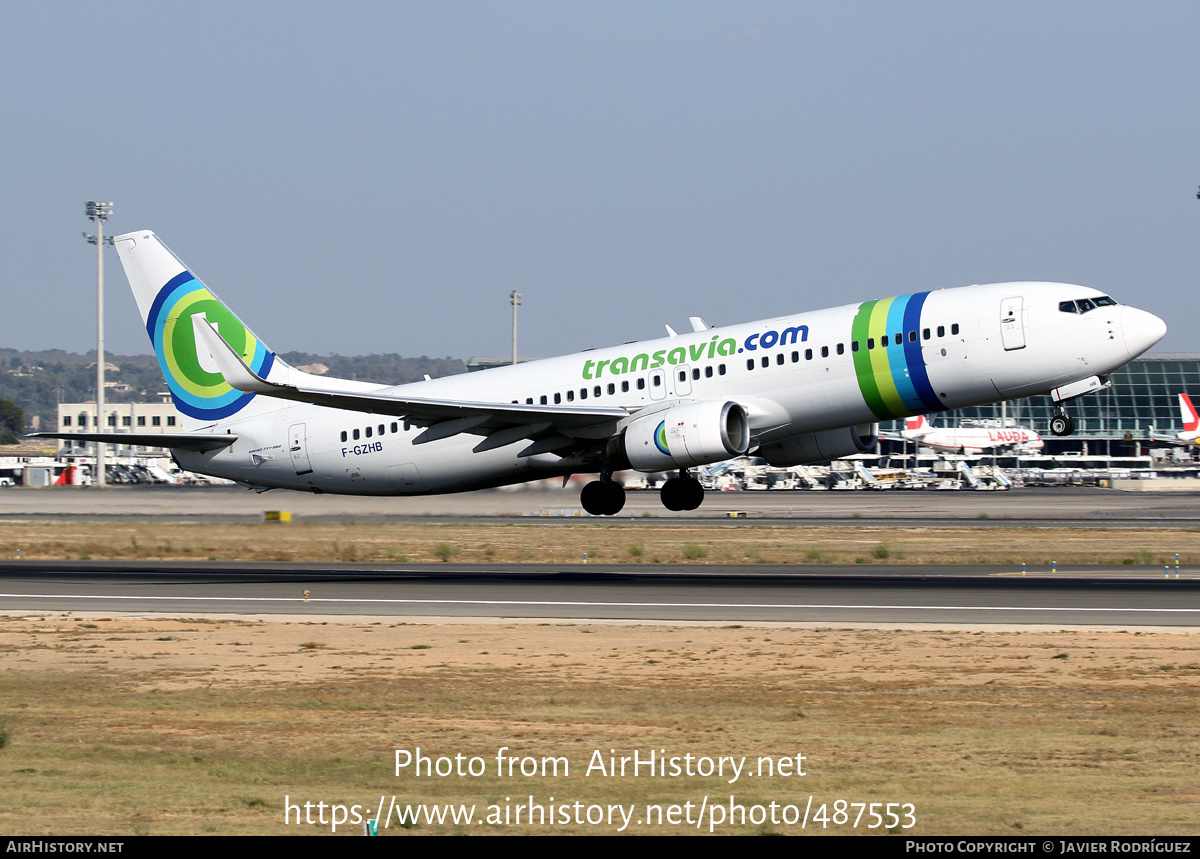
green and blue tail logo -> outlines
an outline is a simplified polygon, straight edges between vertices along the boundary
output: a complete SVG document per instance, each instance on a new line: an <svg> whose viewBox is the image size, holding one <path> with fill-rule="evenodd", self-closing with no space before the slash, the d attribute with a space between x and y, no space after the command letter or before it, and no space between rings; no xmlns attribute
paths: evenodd
<svg viewBox="0 0 1200 859"><path fill-rule="evenodd" d="M200 314L217 326L222 338L240 354L247 365L263 378L267 377L276 357L205 285L185 270L173 278L160 289L153 302L146 323L160 366L177 409L185 415L201 420L217 420L229 417L244 408L256 395L236 390L218 373L205 369L198 354L193 325L193 317Z"/></svg>

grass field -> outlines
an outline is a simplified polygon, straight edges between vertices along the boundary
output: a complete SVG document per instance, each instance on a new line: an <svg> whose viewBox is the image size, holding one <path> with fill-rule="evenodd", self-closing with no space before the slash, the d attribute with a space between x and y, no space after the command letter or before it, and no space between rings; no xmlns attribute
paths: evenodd
<svg viewBox="0 0 1200 859"><path fill-rule="evenodd" d="M1143 531L1117 528L785 526L707 524L703 526L613 523L450 524L364 523L212 524L120 520L106 523L74 521L11 521L0 524L0 554L31 559L106 559L346 562L533 562L582 563L585 552L590 562L625 563L875 563L1082 564L1160 565L1173 562L1177 552L1185 564L1200 562L1200 530L1161 528Z"/></svg>

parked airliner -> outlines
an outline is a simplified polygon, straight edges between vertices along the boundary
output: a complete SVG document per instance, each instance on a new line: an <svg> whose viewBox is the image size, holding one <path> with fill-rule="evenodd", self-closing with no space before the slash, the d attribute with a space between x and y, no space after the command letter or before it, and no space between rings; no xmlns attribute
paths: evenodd
<svg viewBox="0 0 1200 859"><path fill-rule="evenodd" d="M839 458L873 448L881 421L1049 393L1058 405L1050 428L1060 436L1074 431L1065 403L1108 386L1108 375L1159 342L1167 330L1162 320L1084 286L1023 282L928 291L714 329L693 317L690 332L577 354L397 386L331 379L302 372L282 361L149 231L116 236L114 242L186 432L164 434L113 433L37 434L43 437L168 447L182 469L231 479L260 491L277 487L316 492L371 495L449 493L580 473L598 474L582 491L581 503L589 513L615 515L624 506L624 490L611 476L620 469L676 473L661 489L661 501L670 510L693 510L703 502L703 490L689 469L751 452L777 467Z"/></svg>
<svg viewBox="0 0 1200 859"><path fill-rule="evenodd" d="M1187 393L1178 393L1178 403L1181 423L1183 427L1182 431L1166 438L1152 436L1152 441L1165 442L1171 444L1191 445L1200 442L1200 415Z"/></svg>
<svg viewBox="0 0 1200 859"><path fill-rule="evenodd" d="M908 419L899 437L942 452L969 454L978 454L985 450L1013 449L1019 452L1035 452L1043 449L1044 443L1038 434L1031 429L1013 424L1001 425L999 421L965 421L958 427L935 427L921 414Z"/></svg>

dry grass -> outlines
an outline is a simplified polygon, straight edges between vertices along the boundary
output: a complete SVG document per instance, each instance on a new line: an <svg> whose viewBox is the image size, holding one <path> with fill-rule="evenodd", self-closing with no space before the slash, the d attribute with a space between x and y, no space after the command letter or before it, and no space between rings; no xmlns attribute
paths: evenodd
<svg viewBox="0 0 1200 859"><path fill-rule="evenodd" d="M44 615L0 618L0 724L8 740L0 752L0 829L15 834L315 833L329 828L283 826L283 800L374 805L381 794L405 802L516 803L634 803L739 802L914 802L918 834L1196 834L1200 808L1197 637L1185 633L907 631L582 624L277 623L241 620L80 618ZM804 756L807 776L800 778L609 778L583 775L592 753L665 750L668 755ZM394 776L394 750L419 748L424 754L480 756L489 763L484 778ZM494 756L504 746L517 756L567 756L570 776L496 778ZM471 826L469 833L610 832L616 827L572 824ZM462 827L423 824L387 834L464 831ZM628 832L695 832L695 827L632 825ZM724 832L796 832L799 827L747 825Z"/></svg>
<svg viewBox="0 0 1200 859"><path fill-rule="evenodd" d="M255 525L121 521L117 523L16 521L0 524L0 544L7 554L29 559L280 561L405 563L452 560L461 563L549 562L581 564L585 553L591 563L869 563L1091 564L1161 565L1173 561L1178 551L1184 564L1200 562L1200 530L1163 528L1146 531L1095 528L835 527L810 526L780 527L725 523L694 526L637 523L527 524L292 523Z"/></svg>

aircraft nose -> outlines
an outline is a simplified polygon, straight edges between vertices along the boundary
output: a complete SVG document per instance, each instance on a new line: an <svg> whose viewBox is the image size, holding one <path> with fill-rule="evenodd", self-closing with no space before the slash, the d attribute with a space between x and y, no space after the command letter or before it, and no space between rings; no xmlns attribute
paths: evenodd
<svg viewBox="0 0 1200 859"><path fill-rule="evenodd" d="M1164 321L1151 313L1130 307L1122 307L1122 329L1125 342L1130 358L1136 358L1162 339L1167 329Z"/></svg>

